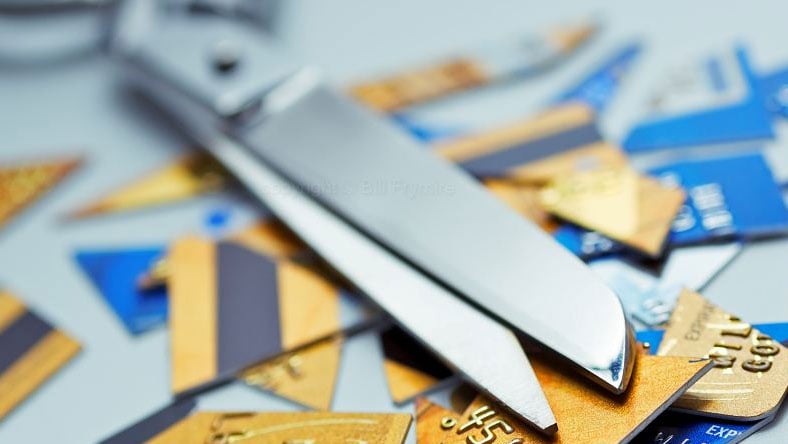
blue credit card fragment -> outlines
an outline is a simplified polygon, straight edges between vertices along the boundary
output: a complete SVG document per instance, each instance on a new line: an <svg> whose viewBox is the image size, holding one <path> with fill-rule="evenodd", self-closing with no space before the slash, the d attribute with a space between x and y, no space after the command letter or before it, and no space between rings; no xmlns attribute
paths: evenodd
<svg viewBox="0 0 788 444"><path fill-rule="evenodd" d="M663 413L636 437L632 442L640 444L736 444L773 420L773 415L758 421L738 422L725 420L686 413L669 411ZM753 327L777 341L784 343L788 338L788 323L753 324ZM637 341L650 344L649 353L655 354L664 334L664 330L645 330L637 333Z"/></svg>
<svg viewBox="0 0 788 444"><path fill-rule="evenodd" d="M101 295L110 306L129 332L135 335L164 324L167 318L167 295L165 286L142 291L138 287L138 280L152 265L166 253L166 248L162 247L143 248L108 250L92 250L78 251L75 255L75 260L87 275Z"/></svg>

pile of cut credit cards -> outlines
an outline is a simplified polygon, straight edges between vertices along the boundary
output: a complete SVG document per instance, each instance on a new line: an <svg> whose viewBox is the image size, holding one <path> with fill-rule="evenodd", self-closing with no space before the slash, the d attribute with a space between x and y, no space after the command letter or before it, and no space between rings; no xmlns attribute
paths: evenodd
<svg viewBox="0 0 788 444"><path fill-rule="evenodd" d="M143 339L150 330L167 326L169 340L171 405L151 405L149 417L125 419L129 426L106 437L105 443L257 442L262 443L478 443L636 443L731 444L753 436L777 416L788 387L788 309L785 323L753 324L702 296L703 288L749 244L770 242L788 235L788 144L781 139L779 125L788 114L788 68L764 73L751 64L749 49L741 46L691 62L680 60L655 89L642 117L621 142L608 139L599 123L627 76L649 52L638 42L622 42L605 59L539 109L514 120L448 118L441 108L445 98L498 84L525 82L551 72L606 31L594 23L580 23L529 35L519 40L496 42L342 88L370 109L422 142L425 148L468 173L511 210L534 223L586 263L618 295L637 336L637 360L627 392L618 396L599 390L535 343L522 343L558 422L558 431L550 437L528 425L461 377L361 296L280 222L270 216L241 227L232 223L232 210L222 206L206 218L204 233L187 233L165 245L118 245L114 248L83 246L73 250L73 259L95 290L97 303L106 304L129 334ZM77 355L93 352L24 304L25 295L0 290L0 421L44 383L58 384L57 371ZM222 190L240 190L231 174L209 155L196 150L129 183L98 192L64 217L64 225L116 213L113 223L123 223L123 214L148 208L165 211L170 204ZM331 411L345 341L357 335L377 335L392 408L406 406L412 414ZM66 157L38 162L25 160L0 166L0 229L54 186L67 186L83 159ZM293 410L277 412L205 411L199 407L199 396L234 380L293 403Z"/></svg>

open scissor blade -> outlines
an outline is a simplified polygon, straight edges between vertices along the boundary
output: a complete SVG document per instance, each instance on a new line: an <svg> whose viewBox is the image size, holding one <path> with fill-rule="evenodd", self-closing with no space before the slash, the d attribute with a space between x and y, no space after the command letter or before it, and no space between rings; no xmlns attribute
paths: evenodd
<svg viewBox="0 0 788 444"><path fill-rule="evenodd" d="M319 254L394 318L399 324L480 389L543 432L552 433L557 429L554 416L531 367L517 339L510 330L476 310L357 231L283 179L244 148L228 140L220 138L207 142L208 149L230 169L245 186Z"/></svg>
<svg viewBox="0 0 788 444"><path fill-rule="evenodd" d="M235 128L232 135L325 205L379 243L487 313L506 323L517 333L529 336L571 361L589 377L616 394L625 391L634 360L632 334L619 299L589 268L530 222L519 216L481 187L475 179L430 152L391 125L340 94L318 84L261 122Z"/></svg>

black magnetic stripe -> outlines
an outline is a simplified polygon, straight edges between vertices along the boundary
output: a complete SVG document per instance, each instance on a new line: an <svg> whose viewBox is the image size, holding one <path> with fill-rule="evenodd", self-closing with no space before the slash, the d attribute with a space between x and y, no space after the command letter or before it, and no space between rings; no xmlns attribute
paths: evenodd
<svg viewBox="0 0 788 444"><path fill-rule="evenodd" d="M602 137L598 130L596 123L592 121L584 125L569 129L534 140L504 148L488 154L466 160L459 164L471 174L478 176L501 176L509 169L568 150L600 141Z"/></svg>
<svg viewBox="0 0 788 444"><path fill-rule="evenodd" d="M217 320L218 372L220 377L235 373L244 368L281 352L281 335L279 305L279 289L276 263L264 256L232 242L222 242L217 247L218 270Z"/></svg>
<svg viewBox="0 0 788 444"><path fill-rule="evenodd" d="M2 374L42 339L52 330L52 326L39 317L31 311L27 311L18 318L4 330L0 334L0 374Z"/></svg>
<svg viewBox="0 0 788 444"><path fill-rule="evenodd" d="M196 401L192 398L185 398L171 404L135 423L108 438L103 440L98 444L137 444L145 442L172 426L187 416L196 407Z"/></svg>

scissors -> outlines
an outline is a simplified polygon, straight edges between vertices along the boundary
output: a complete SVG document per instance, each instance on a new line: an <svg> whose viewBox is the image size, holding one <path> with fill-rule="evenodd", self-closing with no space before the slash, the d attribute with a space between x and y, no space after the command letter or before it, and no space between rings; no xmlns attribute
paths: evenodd
<svg viewBox="0 0 788 444"><path fill-rule="evenodd" d="M615 394L625 392L636 356L633 334L617 296L580 261L535 227L489 195L474 179L422 147L387 121L329 87L314 69L301 65L259 30L217 12L168 6L157 0L129 0L121 3L108 47L128 85L145 95L188 135L222 162L255 197L272 211L324 259L411 334L479 389L547 435L557 430L557 423L518 339L534 340L582 375Z"/></svg>

